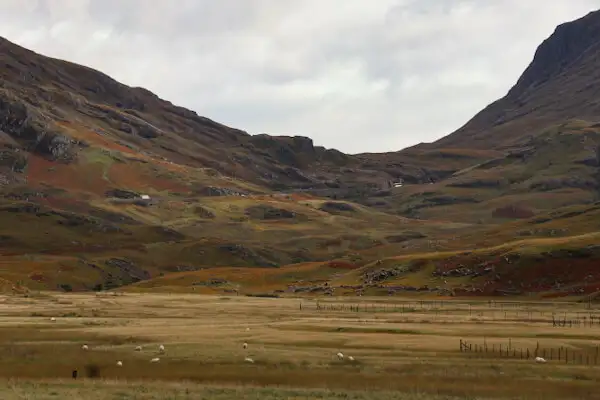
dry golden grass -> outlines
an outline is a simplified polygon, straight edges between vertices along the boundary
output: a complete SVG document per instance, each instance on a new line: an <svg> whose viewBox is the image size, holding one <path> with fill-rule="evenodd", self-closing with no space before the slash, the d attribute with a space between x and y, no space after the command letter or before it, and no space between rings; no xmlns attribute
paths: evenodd
<svg viewBox="0 0 600 400"><path fill-rule="evenodd" d="M550 324L552 312L573 318L591 314L583 305L566 303L520 303L491 307L485 302L448 301L432 303L396 299L360 298L354 300L331 298L317 302L310 299L275 299L173 294L56 294L30 293L29 297L17 296L0 296L0 378L14 380L4 383L5 400L22 392L41 400L51 392L60 398L79 393L85 398L134 398L138 399L185 398L184 393L199 393L206 398L257 398L345 398L365 399L470 397L545 399L592 398L600 376L599 367L554 361L544 365L495 353L459 352L459 339L491 347L506 346L510 337L512 348L534 350L538 342L542 349L568 348L572 354L595 354L596 341L600 338L600 327L555 328ZM112 382L71 381L71 371L76 368L83 377L87 365L98 365L101 378ZM171 382L179 385L152 383L159 388L141 395L140 388L148 386L137 381ZM411 397L393 397L393 392L415 394ZM165 344L166 354L158 355L159 343ZM346 354L346 360L337 360L337 351ZM150 358L161 357L160 363L150 363ZM243 362L246 356L255 360L253 364ZM90 347L87 352L80 348L85 342ZM137 345L143 345L142 352L134 351ZM359 304L358 312L349 307ZM115 365L119 359L124 367Z"/></svg>
<svg viewBox="0 0 600 400"><path fill-rule="evenodd" d="M110 399L129 400L163 400L167 399L190 400L232 400L245 399L268 400L304 400L313 399L322 400L337 399L360 400L456 400L460 398L426 394L377 391L354 391L319 389L296 389L280 387L270 388L264 388L248 386L222 386L193 384L188 382L176 383L123 382L113 380L76 382L51 380L38 382L24 381L10 381L0 382L0 397L4 400L19 400L23 399L52 400L69 398L91 400L106 400Z"/></svg>

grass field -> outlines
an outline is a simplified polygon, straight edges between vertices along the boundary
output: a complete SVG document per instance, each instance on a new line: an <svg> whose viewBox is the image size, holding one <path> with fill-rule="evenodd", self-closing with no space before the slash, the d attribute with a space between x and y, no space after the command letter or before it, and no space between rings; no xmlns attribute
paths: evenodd
<svg viewBox="0 0 600 400"><path fill-rule="evenodd" d="M584 304L561 302L530 303L453 300L420 301L395 298L314 299L268 298L172 294L64 294L30 293L27 297L15 295L0 297L0 398L5 399L35 398L138 399L194 398L227 399L245 398L276 399L320 398L325 399L448 399L452 398L593 399L600 375L597 344L600 339L600 313ZM576 323L558 327L552 325L553 315ZM549 359L546 364L536 364L532 359L536 353ZM97 378L86 378L90 365L98 369ZM472 351L460 351L460 340L467 342ZM80 380L71 380L72 369L78 369ZM165 344L166 354L158 354L158 344ZM337 351L346 355L342 361L336 357ZM149 363L153 357L160 357L160 363ZM510 349L508 354L498 352L501 347ZM564 360L565 351L571 358Z"/></svg>
<svg viewBox="0 0 600 400"><path fill-rule="evenodd" d="M16 400L34 398L38 400L45 400L71 397L77 399L95 400L116 399L157 400L173 399L208 400L252 399L259 400L306 400L311 399L330 400L339 399L360 400L364 399L379 400L458 400L458 397L440 396L416 393L409 393L377 391L353 391L318 389L261 388L249 386L240 387L230 386L211 386L188 383L161 383L108 381L75 383L62 381L26 382L11 382L0 384L0 396L5 400Z"/></svg>

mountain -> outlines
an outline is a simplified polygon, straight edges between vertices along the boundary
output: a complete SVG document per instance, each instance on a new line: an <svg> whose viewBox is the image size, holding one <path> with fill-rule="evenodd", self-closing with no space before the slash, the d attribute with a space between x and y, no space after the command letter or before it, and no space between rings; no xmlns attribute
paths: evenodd
<svg viewBox="0 0 600 400"><path fill-rule="evenodd" d="M317 146L307 137L254 136L218 123L162 99L144 89L128 87L93 69L40 55L1 38L0 43L0 222L0 262L7 273L1 277L16 282L23 281L32 287L80 290L119 286L175 271L191 271L214 266L275 267L292 263L325 260L399 240L423 240L443 227L440 223L411 220L350 203L316 197L308 193L293 193L303 189L326 192L331 195L381 189L394 177L384 171L363 168L360 159Z"/></svg>
<svg viewBox="0 0 600 400"><path fill-rule="evenodd" d="M397 152L350 155L314 145L311 139L301 136L254 135L226 126L171 103L142 88L129 87L91 68L43 56L0 38L0 279L38 289L86 290L125 287L132 290L168 290L323 293L387 293L391 285L400 291L425 290L440 294L500 294L526 291L577 294L600 290L593 267L600 257L597 245L600 185L600 127L597 97L600 57L600 14L596 12L561 26L539 47L530 66L504 98L492 103L456 132L433 143L424 143ZM541 276L550 276L554 281L537 284Z"/></svg>
<svg viewBox="0 0 600 400"><path fill-rule="evenodd" d="M422 144L397 153L387 154L387 158L419 158L423 162L437 158L440 164L450 167L449 159L454 163L446 172L445 176L432 187L398 191L388 200L402 215L429 218L443 217L461 221L474 221L494 222L495 215L517 214L533 214L564 206L592 202L599 198L600 190L600 11L595 11L577 20L560 25L538 48L532 61L516 83L504 97L486 107L457 131L433 143ZM373 159L381 159L381 155L369 155Z"/></svg>
<svg viewBox="0 0 600 400"><path fill-rule="evenodd" d="M455 132L435 142L433 147L465 147L507 149L513 146L521 146L523 140L549 126L560 124L568 120L579 119L595 123L600 122L600 72L598 68L598 58L600 54L600 11L595 11L577 20L559 25L551 36L538 47L533 60L505 97L489 105L466 124Z"/></svg>

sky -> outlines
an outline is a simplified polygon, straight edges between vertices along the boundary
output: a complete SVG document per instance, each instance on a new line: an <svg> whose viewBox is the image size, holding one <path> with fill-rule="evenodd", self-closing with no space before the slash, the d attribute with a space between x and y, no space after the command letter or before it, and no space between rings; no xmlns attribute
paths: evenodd
<svg viewBox="0 0 600 400"><path fill-rule="evenodd" d="M252 134L295 135L311 137L316 144L350 153L394 151L422 142L431 142L456 130L492 101L504 96L530 62L538 45L553 32L557 25L580 17L600 7L599 0L171 0L0 0L0 36L42 54L86 65L99 70L127 85L145 87L167 100L195 111L201 115Z"/></svg>

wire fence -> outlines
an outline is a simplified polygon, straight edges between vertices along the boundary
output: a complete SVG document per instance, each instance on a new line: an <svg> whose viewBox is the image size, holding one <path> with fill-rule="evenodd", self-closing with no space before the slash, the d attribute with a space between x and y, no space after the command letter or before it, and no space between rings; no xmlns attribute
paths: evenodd
<svg viewBox="0 0 600 400"><path fill-rule="evenodd" d="M485 341L482 343L475 343L460 339L459 347L461 353L468 353L483 358L507 358L525 360L534 359L537 357L541 357L548 361L555 361L562 362L566 364L593 365L598 365L600 358L600 346L590 346L578 349L563 347L541 347L537 341L536 347L532 349L528 347L514 347L510 338L506 344L499 343L489 344Z"/></svg>
<svg viewBox="0 0 600 400"><path fill-rule="evenodd" d="M563 303L552 309L551 304L510 302L502 303L494 301L469 304L441 301L427 301L384 303L369 303L365 302L355 303L324 301L318 300L314 302L303 301L299 304L300 310L313 310L319 312L390 313L409 314L415 313L431 315L435 320L448 323L457 322L464 322L464 317L468 316L474 322L483 324L501 321L519 323L531 323L546 324L558 328L600 328L600 311L586 309L584 304L577 305L569 304L568 311L560 311L555 308L565 307Z"/></svg>

